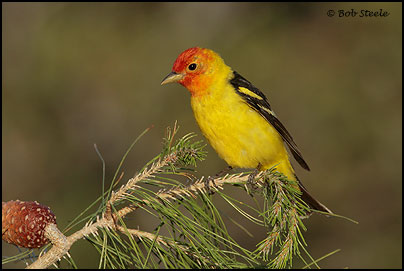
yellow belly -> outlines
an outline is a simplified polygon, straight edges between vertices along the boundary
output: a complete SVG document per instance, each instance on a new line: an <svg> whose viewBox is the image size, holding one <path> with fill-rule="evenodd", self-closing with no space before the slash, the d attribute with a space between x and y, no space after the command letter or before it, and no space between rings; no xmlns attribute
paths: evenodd
<svg viewBox="0 0 404 271"><path fill-rule="evenodd" d="M254 110L249 107L236 93L227 92L223 92L220 97L215 97L208 95L201 97L191 97L191 103L195 117L203 134L218 154L223 159L232 167L247 168L256 168L261 165L260 169L264 170L276 165L277 169L291 179L294 179L294 172L290 164L285 146L281 137L274 127L270 124L260 115ZM227 101L224 103L217 102L223 100Z"/></svg>

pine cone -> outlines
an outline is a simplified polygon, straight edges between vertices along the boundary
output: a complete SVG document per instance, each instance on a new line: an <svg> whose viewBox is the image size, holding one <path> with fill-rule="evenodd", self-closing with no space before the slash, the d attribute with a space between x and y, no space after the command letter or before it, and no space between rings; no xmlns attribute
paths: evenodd
<svg viewBox="0 0 404 271"><path fill-rule="evenodd" d="M38 248L43 246L50 241L45 236L45 227L52 223L56 224L56 216L50 211L49 207L42 205L37 202L26 202L17 200L15 201L2 202L2 239L7 242L21 247L30 248Z"/></svg>

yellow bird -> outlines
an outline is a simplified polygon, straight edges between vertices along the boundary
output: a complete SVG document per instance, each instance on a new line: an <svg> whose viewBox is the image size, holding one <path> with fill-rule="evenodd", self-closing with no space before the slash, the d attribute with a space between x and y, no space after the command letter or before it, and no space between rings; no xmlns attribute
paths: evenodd
<svg viewBox="0 0 404 271"><path fill-rule="evenodd" d="M285 143L289 148L292 155L304 169L309 170L308 166L293 139L282 123L277 118L264 94L246 79L226 65L221 57L210 49L195 47L186 50L179 55L174 64L171 72L163 80L161 84L177 82L186 87L191 94L191 104L195 118L203 134L222 159L226 161L230 168L254 168L258 170L265 170L275 166L277 171L283 173L289 180L297 180L302 193L301 197L311 208L325 212L332 213L328 208L312 197L298 179L290 162Z"/></svg>

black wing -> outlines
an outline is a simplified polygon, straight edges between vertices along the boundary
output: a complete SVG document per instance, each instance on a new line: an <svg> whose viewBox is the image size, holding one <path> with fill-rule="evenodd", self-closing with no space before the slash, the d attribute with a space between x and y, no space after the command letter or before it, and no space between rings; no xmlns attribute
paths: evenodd
<svg viewBox="0 0 404 271"><path fill-rule="evenodd" d="M233 74L234 74L233 78L229 81L233 86L238 94L246 101L249 106L258 112L262 116L276 129L288 146L292 154L299 164L306 170L311 170L307 164L304 160L297 146L292 137L284 126L277 118L271 108L265 96L259 89L254 86L246 79L241 76L241 75L234 71Z"/></svg>

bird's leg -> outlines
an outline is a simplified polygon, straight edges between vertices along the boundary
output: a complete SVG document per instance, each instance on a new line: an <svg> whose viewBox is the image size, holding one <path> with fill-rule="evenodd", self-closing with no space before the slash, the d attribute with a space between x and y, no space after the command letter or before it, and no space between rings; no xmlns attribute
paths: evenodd
<svg viewBox="0 0 404 271"><path fill-rule="evenodd" d="M255 191L257 188L256 182L255 181L255 177L258 175L259 171L260 167L261 169L261 164L259 163L258 165L250 175L248 176L247 185L247 186L251 188L249 190L246 186L248 194L252 195L250 191Z"/></svg>
<svg viewBox="0 0 404 271"><path fill-rule="evenodd" d="M213 177L209 176L205 181L205 187L208 192L209 195L212 195L214 193L210 187L210 182L212 182L213 186L217 188L216 183L215 185L214 179L220 177L229 172L232 168L233 167L229 166L215 174L215 176Z"/></svg>

